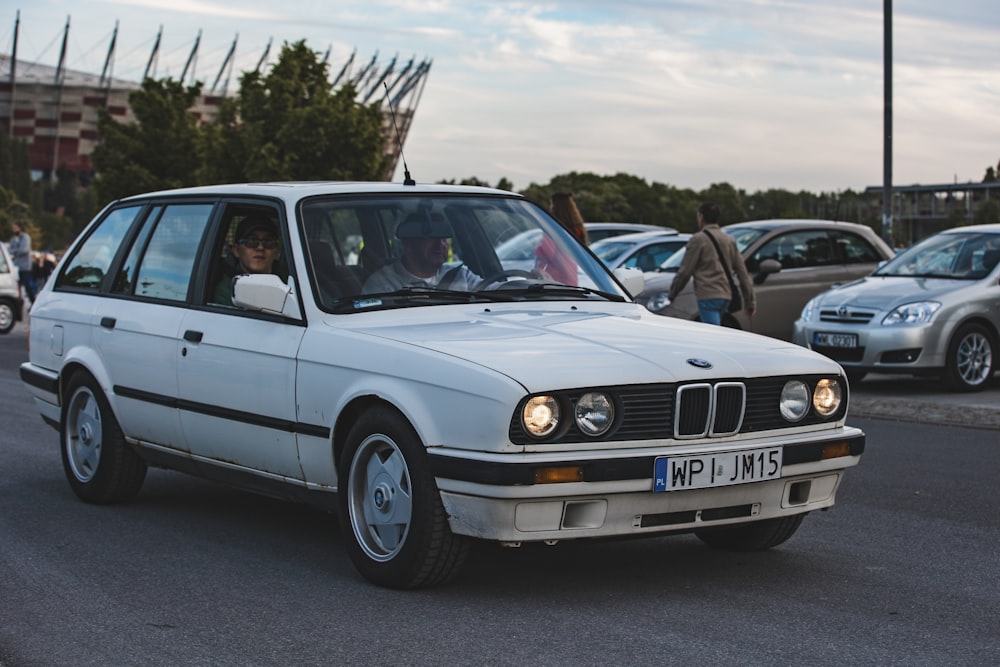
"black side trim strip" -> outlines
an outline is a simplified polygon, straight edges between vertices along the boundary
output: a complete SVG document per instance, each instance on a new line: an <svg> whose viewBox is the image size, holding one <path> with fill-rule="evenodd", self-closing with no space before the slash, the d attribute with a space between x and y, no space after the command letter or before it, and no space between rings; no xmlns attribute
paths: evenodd
<svg viewBox="0 0 1000 667"><path fill-rule="evenodd" d="M509 463L472 460L443 455L429 449L428 460L432 473L437 477L475 483L506 486L534 485L534 472L536 468L559 466L581 466L583 470L583 481L594 482L640 479L652 479L655 456L649 456L593 461L587 461L570 459L542 464L532 463ZM833 444L842 441L834 440L824 442L787 445L783 446L783 464L795 464L822 460L823 445ZM865 450L865 436L861 435L843 440L848 444L851 455L860 455Z"/></svg>
<svg viewBox="0 0 1000 667"><path fill-rule="evenodd" d="M25 365L22 365L19 372L21 380L25 383L54 395L58 395L58 378L53 378L45 374L39 372Z"/></svg>
<svg viewBox="0 0 1000 667"><path fill-rule="evenodd" d="M296 433L323 438L330 438L330 429L322 425L308 424L225 408L213 405L169 397L141 390L116 385L112 388L115 394L122 397L209 416L291 433Z"/></svg>

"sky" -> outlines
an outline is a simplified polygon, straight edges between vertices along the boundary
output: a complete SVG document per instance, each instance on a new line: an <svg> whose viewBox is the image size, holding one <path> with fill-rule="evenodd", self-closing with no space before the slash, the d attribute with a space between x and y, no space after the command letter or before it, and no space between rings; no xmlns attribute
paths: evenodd
<svg viewBox="0 0 1000 667"><path fill-rule="evenodd" d="M71 21L66 67L100 74L116 20L119 28L113 76L139 81L160 27L163 38L156 75L179 77L197 36L202 31L196 75L210 86L236 37L236 70L253 69L272 39L271 63L282 43L301 40L321 55L329 49L331 73L336 73L356 48L358 61L430 58L433 63L403 151L412 177L421 182L475 177L493 184L506 177L517 191L571 171L627 175L696 191L722 181L749 192L774 188L830 193L882 185L884 164L884 0L554 0L541 2L448 0L241 0L238 4L221 0L34 0L17 7L18 0L1 0L0 50L10 55L15 21L19 9L18 59L56 65L66 20ZM894 186L981 181L987 167L1000 163L1000 4L995 0L896 0L892 5L892 178Z"/></svg>

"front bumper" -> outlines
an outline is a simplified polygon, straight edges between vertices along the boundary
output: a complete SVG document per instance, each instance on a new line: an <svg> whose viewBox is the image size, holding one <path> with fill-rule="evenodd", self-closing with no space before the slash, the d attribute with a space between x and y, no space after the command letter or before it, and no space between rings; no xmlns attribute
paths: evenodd
<svg viewBox="0 0 1000 667"><path fill-rule="evenodd" d="M800 320L794 324L793 343L817 351L840 363L844 368L887 373L904 373L942 368L945 364L947 337L940 327L934 325L902 326L883 327L874 325L861 327L827 322L812 322L804 323ZM811 343L816 332L857 335L858 348L819 348Z"/></svg>
<svg viewBox="0 0 1000 667"><path fill-rule="evenodd" d="M857 465L865 446L865 435L857 428L845 427L815 434L727 443L716 451L780 445L783 449L782 476L776 479L728 486L653 493L653 462L657 456L699 454L698 448L674 447L640 455L596 453L587 459L558 459L549 454L468 458L462 452L429 450L430 460L453 533L505 542L543 541L650 534L748 522L797 514L832 506L845 469ZM554 484L534 484L534 469L562 465L580 465L584 471L583 481ZM839 447L846 455L823 459L830 447Z"/></svg>

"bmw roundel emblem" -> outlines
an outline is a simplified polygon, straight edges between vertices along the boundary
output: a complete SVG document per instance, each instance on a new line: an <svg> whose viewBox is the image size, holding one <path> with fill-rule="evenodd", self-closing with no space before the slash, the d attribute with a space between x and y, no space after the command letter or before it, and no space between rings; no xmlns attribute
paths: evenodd
<svg viewBox="0 0 1000 667"><path fill-rule="evenodd" d="M686 360L689 364L698 368L707 369L712 368L712 363L706 360L693 358L690 358Z"/></svg>

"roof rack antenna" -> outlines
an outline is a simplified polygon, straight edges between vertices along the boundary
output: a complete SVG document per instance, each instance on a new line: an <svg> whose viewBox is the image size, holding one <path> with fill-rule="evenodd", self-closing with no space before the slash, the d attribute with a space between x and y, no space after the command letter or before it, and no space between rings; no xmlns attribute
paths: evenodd
<svg viewBox="0 0 1000 667"><path fill-rule="evenodd" d="M416 182L412 178L407 165L403 151L402 143L396 121L394 109L391 101L389 97L389 92L387 83L383 80L387 105L388 105L399 149L400 156L404 169L404 186L415 186Z"/></svg>

